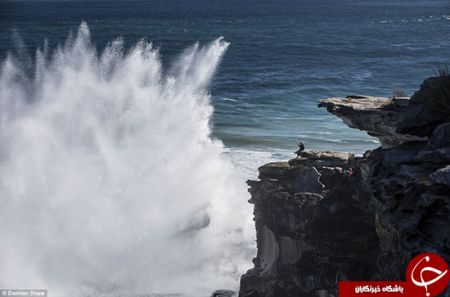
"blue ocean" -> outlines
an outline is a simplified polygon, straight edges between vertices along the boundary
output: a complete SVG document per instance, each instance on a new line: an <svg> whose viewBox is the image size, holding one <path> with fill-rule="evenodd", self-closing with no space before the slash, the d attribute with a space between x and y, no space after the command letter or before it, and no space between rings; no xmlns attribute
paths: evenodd
<svg viewBox="0 0 450 297"><path fill-rule="evenodd" d="M0 1L0 218L0 287L47 288L50 296L206 296L216 289L237 290L240 275L248 269L255 254L255 232L245 179L256 178L257 168L268 161L292 159L299 139L310 149L345 151L360 154L379 145L378 140L349 127L317 106L319 99L357 94L390 97L394 92L412 95L422 81L450 63L450 2L446 0L204 0L67 1Z"/></svg>
<svg viewBox="0 0 450 297"><path fill-rule="evenodd" d="M397 89L410 96L425 78L432 75L450 60L450 2L437 0L417 1L294 0L260 1L213 1L199 0L181 1L170 0L166 1L63 1L56 2L31 1L3 3L0 12L0 52L3 57L14 47L13 33L19 34L31 53L46 40L52 45L63 42L70 31L75 32L82 19L89 24L95 45L100 48L116 37L123 37L127 45L131 46L142 38L152 42L160 49L163 60L167 61L194 42L207 42L221 36L231 43L212 84L211 91L214 108L214 134L230 148L245 148L268 151L295 150L297 139L301 138L308 148L341 150L360 153L377 145L375 140L362 133L348 129L339 120L316 107L318 99L355 94L364 94L389 97Z"/></svg>

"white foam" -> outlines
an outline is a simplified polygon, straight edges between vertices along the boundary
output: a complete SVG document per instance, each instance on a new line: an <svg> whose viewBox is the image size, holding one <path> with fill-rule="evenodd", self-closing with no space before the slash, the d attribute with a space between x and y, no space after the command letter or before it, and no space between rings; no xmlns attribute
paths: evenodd
<svg viewBox="0 0 450 297"><path fill-rule="evenodd" d="M121 40L114 41L99 55L90 42L88 26L83 22L76 37L51 54L44 50L37 53L35 77L29 78L20 67L17 58L9 57L0 68L0 287L17 288L47 288L51 297L156 293L182 293L188 296L208 296L215 288L237 289L239 276L250 266L254 251L254 230L246 185L224 152L223 143L210 138L210 120L213 110L206 88L228 46L227 42L219 38L204 48L196 44L184 52L164 75L158 52L149 43L141 42L129 51L124 51Z"/></svg>

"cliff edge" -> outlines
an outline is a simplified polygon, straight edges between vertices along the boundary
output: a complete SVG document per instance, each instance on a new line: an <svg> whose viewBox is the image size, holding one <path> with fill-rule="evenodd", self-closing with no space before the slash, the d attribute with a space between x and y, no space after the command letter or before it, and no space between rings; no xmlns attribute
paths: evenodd
<svg viewBox="0 0 450 297"><path fill-rule="evenodd" d="M337 297L337 285L339 280L403 280L407 263L414 255L424 252L436 252L450 263L450 76L441 76L425 80L420 89L410 98L388 98L357 96L324 99L319 102L319 106L340 117L350 127L363 130L380 139L381 147L367 152L361 158L347 153L313 151L303 152L300 157L286 162L269 163L259 168L259 181L249 181L250 203L254 204L254 215L257 237L257 252L253 268L241 277L240 297ZM441 296L450 296L449 289Z"/></svg>

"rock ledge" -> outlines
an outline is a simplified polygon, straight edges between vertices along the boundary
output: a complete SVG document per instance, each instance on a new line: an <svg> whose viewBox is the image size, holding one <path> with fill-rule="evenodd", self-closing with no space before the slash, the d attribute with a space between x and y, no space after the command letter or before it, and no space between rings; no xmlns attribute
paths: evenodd
<svg viewBox="0 0 450 297"><path fill-rule="evenodd" d="M437 253L450 263L450 77L428 78L411 98L399 98L391 100L378 97L354 96L321 100L319 106L340 117L350 127L365 130L371 135L379 138L382 146L359 157L346 153L311 151L303 152L299 158L284 162L269 163L259 168L259 181L248 181L254 212L257 240L257 252L253 268L241 277L240 297L337 297L337 283L341 280L403 280L407 263L418 253L427 252ZM450 297L450 288L440 296Z"/></svg>

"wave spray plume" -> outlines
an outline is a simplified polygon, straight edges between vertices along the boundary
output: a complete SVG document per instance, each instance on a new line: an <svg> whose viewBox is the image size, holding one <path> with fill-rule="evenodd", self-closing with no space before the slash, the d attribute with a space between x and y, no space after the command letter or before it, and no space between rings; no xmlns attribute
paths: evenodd
<svg viewBox="0 0 450 297"><path fill-rule="evenodd" d="M218 39L203 48L197 44L186 50L169 69L163 70L158 53L149 43L140 42L127 52L120 39L112 42L99 54L91 42L87 25L83 22L76 36L52 52L45 48L38 51L32 77L24 68L20 58L10 55L0 66L0 287L17 288L43 288L49 290L49 296L135 296L141 294L179 294L183 296L209 296L214 289L237 287L239 275L247 268L254 251L254 232L244 184L239 180L231 163L223 153L223 143L211 137L210 121L213 110L206 88L228 46L228 42Z"/></svg>

